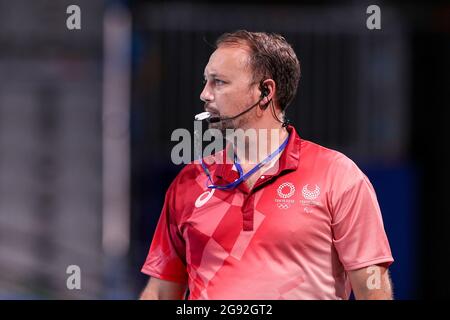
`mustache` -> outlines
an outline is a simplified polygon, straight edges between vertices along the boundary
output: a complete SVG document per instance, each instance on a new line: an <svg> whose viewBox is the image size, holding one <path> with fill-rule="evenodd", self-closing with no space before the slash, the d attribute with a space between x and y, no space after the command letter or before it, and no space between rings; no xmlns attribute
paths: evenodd
<svg viewBox="0 0 450 320"><path fill-rule="evenodd" d="M204 106L204 110L208 112L210 112L211 116L220 116L220 114L219 110L216 109L211 107L209 104L205 104Z"/></svg>

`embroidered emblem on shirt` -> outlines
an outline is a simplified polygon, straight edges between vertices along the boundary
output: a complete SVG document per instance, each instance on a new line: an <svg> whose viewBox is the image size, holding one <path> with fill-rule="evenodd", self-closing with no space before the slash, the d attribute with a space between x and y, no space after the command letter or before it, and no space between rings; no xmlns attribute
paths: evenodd
<svg viewBox="0 0 450 320"><path fill-rule="evenodd" d="M277 192L280 198L289 198L293 196L295 192L295 186L291 183L289 182L285 182L278 187ZM289 188L289 190L286 194L286 188Z"/></svg>
<svg viewBox="0 0 450 320"><path fill-rule="evenodd" d="M277 189L277 193L280 199L275 199L278 208L286 210L286 209L291 208L289 207L296 202L292 199L288 199L291 198L295 193L296 189L294 185L290 182L283 182Z"/></svg>
<svg viewBox="0 0 450 320"><path fill-rule="evenodd" d="M312 192L308 188L309 184L307 184L303 187L302 192L302 194L305 199L310 200L315 200L320 194L320 188L316 183L315 188Z"/></svg>
<svg viewBox="0 0 450 320"><path fill-rule="evenodd" d="M314 207L322 207L322 205L320 201L315 201L319 196L321 191L320 187L316 184L315 183L315 188L312 190L309 189L309 184L307 184L303 186L302 190L302 194L304 199L300 200L300 203L303 207L303 211L307 213L312 213Z"/></svg>

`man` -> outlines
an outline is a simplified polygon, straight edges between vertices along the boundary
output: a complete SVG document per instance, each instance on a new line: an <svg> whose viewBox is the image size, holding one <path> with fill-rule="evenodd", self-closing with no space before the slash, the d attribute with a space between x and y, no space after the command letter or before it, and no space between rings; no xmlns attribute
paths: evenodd
<svg viewBox="0 0 450 320"><path fill-rule="evenodd" d="M151 276L148 284L142 293L141 299L184 299L188 288L190 299L348 299L352 288L356 299L393 299L388 269L393 260L374 189L367 178L350 159L338 152L301 139L294 128L284 121L284 111L296 94L300 73L300 65L292 48L281 35L238 31L220 37L205 69L205 86L200 97L211 117L210 127L224 131L228 129L272 130L279 134L270 137L259 135L246 138L244 147L233 149L231 162L207 164L195 162L184 167L167 191L164 205L148 256L141 271ZM263 141L271 147L258 149L258 163L263 159L268 160L254 170L255 164L245 151Z"/></svg>

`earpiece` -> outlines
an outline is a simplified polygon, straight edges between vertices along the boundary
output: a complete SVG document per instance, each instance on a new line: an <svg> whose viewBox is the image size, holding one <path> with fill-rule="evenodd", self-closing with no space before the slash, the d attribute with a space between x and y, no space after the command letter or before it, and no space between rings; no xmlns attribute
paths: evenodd
<svg viewBox="0 0 450 320"><path fill-rule="evenodd" d="M260 83L260 87L261 95L260 100L262 100L269 95L269 90L266 85L263 84L263 82ZM269 102L267 102L267 103L261 106L260 108L263 110L267 109L268 105L269 107Z"/></svg>
<svg viewBox="0 0 450 320"><path fill-rule="evenodd" d="M261 90L261 98L267 97L269 95L269 91L267 87L265 86L263 86Z"/></svg>

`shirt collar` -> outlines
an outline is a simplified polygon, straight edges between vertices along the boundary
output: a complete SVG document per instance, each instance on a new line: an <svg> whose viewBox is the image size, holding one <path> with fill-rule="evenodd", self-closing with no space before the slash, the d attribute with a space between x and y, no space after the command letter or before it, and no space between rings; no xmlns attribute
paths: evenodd
<svg viewBox="0 0 450 320"><path fill-rule="evenodd" d="M292 125L288 125L286 128L290 135L288 143L281 155L279 159L279 167L278 171L274 176L278 176L287 171L295 171L298 167L300 159L301 139ZM226 157L226 152L230 150L230 148L228 145L223 154L223 160L221 164L218 164L217 168L214 173L214 176L220 180L223 180L228 183L233 181L239 176L237 171L233 170L233 164L225 163Z"/></svg>

